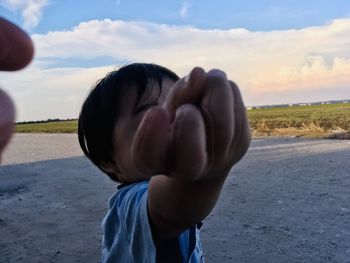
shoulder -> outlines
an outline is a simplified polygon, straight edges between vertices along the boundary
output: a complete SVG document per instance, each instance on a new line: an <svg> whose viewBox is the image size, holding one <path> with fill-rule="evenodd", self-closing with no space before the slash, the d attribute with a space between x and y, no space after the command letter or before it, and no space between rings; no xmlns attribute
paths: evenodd
<svg viewBox="0 0 350 263"><path fill-rule="evenodd" d="M148 189L148 181L143 181L145 182L141 182L130 184L120 187L118 191L110 198L109 203L109 211L107 217L114 221L119 220L129 233L133 230L129 228L131 228L135 225L135 221L148 225L147 207Z"/></svg>
<svg viewBox="0 0 350 263"><path fill-rule="evenodd" d="M122 184L118 186L118 191L110 198L109 203L109 209L111 209L115 206L122 205L123 203L125 204L129 204L133 202L139 202L143 196L144 195L146 194L148 187L149 181L141 181L143 182L139 182L130 184Z"/></svg>
<svg viewBox="0 0 350 263"><path fill-rule="evenodd" d="M125 262L134 262L132 259L140 258L140 255L147 255L148 259L144 262L152 262L152 259L155 259L155 248L147 215L147 194L148 182L141 182L122 187L110 198L109 205L109 210L102 223L103 233L103 263L106 259L118 261L122 259Z"/></svg>

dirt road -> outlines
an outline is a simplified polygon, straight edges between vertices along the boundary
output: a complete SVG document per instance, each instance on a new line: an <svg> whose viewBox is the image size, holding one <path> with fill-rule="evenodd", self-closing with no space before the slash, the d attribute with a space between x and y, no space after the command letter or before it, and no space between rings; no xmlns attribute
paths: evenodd
<svg viewBox="0 0 350 263"><path fill-rule="evenodd" d="M211 215L206 219L202 228L202 240L207 262L346 262L350 263L350 141L338 141L285 138L283 139L258 139L254 140L248 154L231 172L219 201ZM99 262L100 252L100 222L106 211L107 198L116 190L116 185L83 158L74 135L26 134L17 134L4 156L3 164L0 168L0 262Z"/></svg>

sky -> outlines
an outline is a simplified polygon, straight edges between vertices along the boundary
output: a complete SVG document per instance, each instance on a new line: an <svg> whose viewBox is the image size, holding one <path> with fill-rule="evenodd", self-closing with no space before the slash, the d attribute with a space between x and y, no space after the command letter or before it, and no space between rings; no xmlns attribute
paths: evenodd
<svg viewBox="0 0 350 263"><path fill-rule="evenodd" d="M207 70L218 68L224 70L230 79L239 84L246 106L350 99L350 0L310 0L306 1L248 0L223 0L219 1L197 0L166 1L154 0L111 0L89 1L47 0L0 0L0 15L25 29L32 37L36 50L35 58L29 67L19 72L11 73L0 73L0 86L13 96L17 107L17 121L28 121L61 118L77 118L81 105L96 81L112 70L132 62L146 62L159 64L170 68L180 76L185 76L194 66L200 66Z"/></svg>

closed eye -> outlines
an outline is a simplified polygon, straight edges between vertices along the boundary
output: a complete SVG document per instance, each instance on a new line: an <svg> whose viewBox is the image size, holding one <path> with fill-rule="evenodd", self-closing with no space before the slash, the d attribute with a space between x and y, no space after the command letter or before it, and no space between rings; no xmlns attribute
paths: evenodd
<svg viewBox="0 0 350 263"><path fill-rule="evenodd" d="M133 114L135 115L139 114L139 113L147 110L153 106L155 106L159 105L158 102L155 102L151 103L142 105L138 105L135 109Z"/></svg>

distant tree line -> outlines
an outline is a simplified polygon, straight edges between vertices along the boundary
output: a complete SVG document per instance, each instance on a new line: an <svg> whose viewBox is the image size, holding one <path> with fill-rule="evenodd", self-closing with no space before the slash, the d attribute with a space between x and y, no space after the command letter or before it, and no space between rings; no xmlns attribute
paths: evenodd
<svg viewBox="0 0 350 263"><path fill-rule="evenodd" d="M247 107L248 110L260 109L275 108L283 108L301 106L312 106L321 105L338 104L342 104L340 103L346 104L350 103L350 99L348 100L334 100L324 101L305 103L297 103L283 104L267 105L263 105L257 106Z"/></svg>
<svg viewBox="0 0 350 263"><path fill-rule="evenodd" d="M59 119L57 118L55 119L40 120L36 121L30 121L16 122L16 124L30 124L41 123L58 122L72 121L76 121L78 119Z"/></svg>

